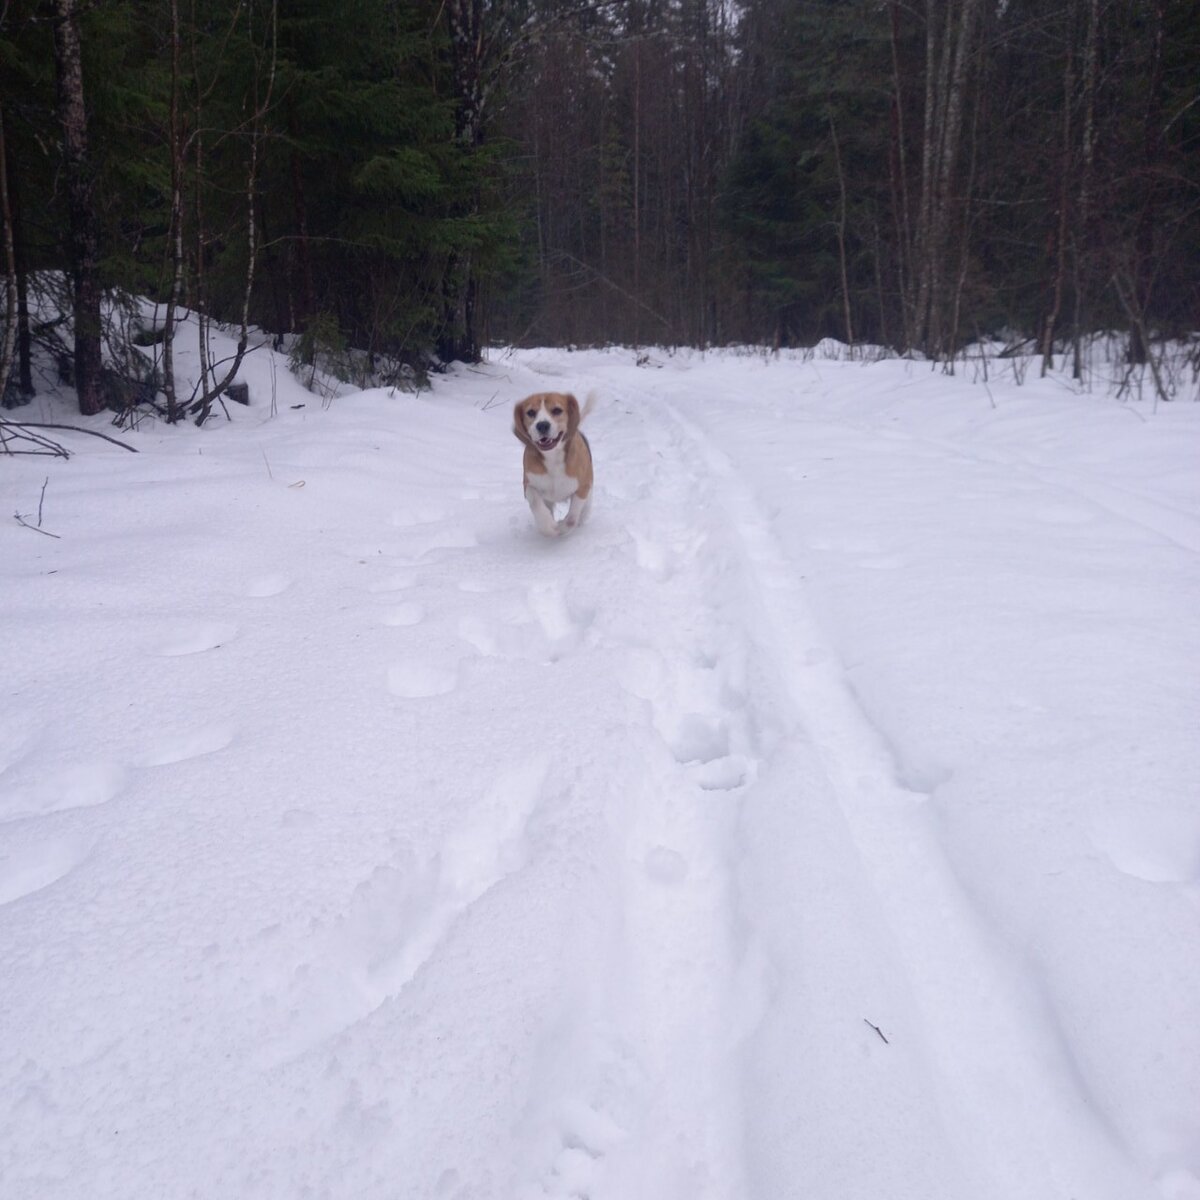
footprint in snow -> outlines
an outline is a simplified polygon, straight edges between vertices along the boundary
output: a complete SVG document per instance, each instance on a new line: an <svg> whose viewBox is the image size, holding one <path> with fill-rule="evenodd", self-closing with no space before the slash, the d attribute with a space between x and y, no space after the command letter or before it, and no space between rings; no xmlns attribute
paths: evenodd
<svg viewBox="0 0 1200 1200"><path fill-rule="evenodd" d="M527 605L551 648L550 661L556 661L561 652L578 644L594 616L593 610L578 609L574 611L568 603L563 585L556 582L536 584L530 587L526 597Z"/></svg>
<svg viewBox="0 0 1200 1200"><path fill-rule="evenodd" d="M387 626L398 627L407 627L419 624L425 617L425 609L419 603L408 601L396 606L385 613L382 618L382 623Z"/></svg>
<svg viewBox="0 0 1200 1200"><path fill-rule="evenodd" d="M358 543L342 548L341 553L344 557L362 565L385 555L392 555L395 551L394 544L375 541L367 543Z"/></svg>
<svg viewBox="0 0 1200 1200"><path fill-rule="evenodd" d="M435 1186L435 1195L439 1200L460 1195L460 1177L458 1171L453 1168L447 1168L440 1174Z"/></svg>
<svg viewBox="0 0 1200 1200"><path fill-rule="evenodd" d="M689 775L702 791L732 791L741 787L746 783L750 773L750 767L746 760L737 755L728 755L697 764L689 768Z"/></svg>
<svg viewBox="0 0 1200 1200"><path fill-rule="evenodd" d="M138 761L138 766L153 767L175 764L224 749L234 740L234 730L230 724L214 724L197 728L181 734L160 738Z"/></svg>
<svg viewBox="0 0 1200 1200"><path fill-rule="evenodd" d="M490 594L496 589L489 580L470 577L460 578L457 584L458 590L468 594Z"/></svg>
<svg viewBox="0 0 1200 1200"><path fill-rule="evenodd" d="M475 650L479 654L486 657L493 657L500 653L499 639L483 620L475 616L467 616L460 619L457 629L458 636Z"/></svg>
<svg viewBox="0 0 1200 1200"><path fill-rule="evenodd" d="M689 863L680 853L660 845L651 848L646 854L644 862L647 875L658 882L667 885L677 885L685 880L689 872Z"/></svg>
<svg viewBox="0 0 1200 1200"><path fill-rule="evenodd" d="M291 586L292 580L286 575L279 573L272 573L256 576L246 584L245 595L250 598L269 598L280 594Z"/></svg>
<svg viewBox="0 0 1200 1200"><path fill-rule="evenodd" d="M478 546L478 540L474 532L468 528L440 527L427 533L417 532L408 536L403 549L403 553L407 561L417 563L440 551L456 551L469 549Z"/></svg>
<svg viewBox="0 0 1200 1200"><path fill-rule="evenodd" d="M70 839L53 839L29 846L11 849L5 858L0 858L0 904L11 903L44 889L66 876L86 857L86 849L77 841Z"/></svg>
<svg viewBox="0 0 1200 1200"><path fill-rule="evenodd" d="M119 792L126 779L126 770L116 763L105 761L83 763L48 772L26 783L14 782L0 789L0 820L12 820L104 804Z"/></svg>
<svg viewBox="0 0 1200 1200"><path fill-rule="evenodd" d="M1109 813L1096 822L1092 831L1092 841L1119 872L1152 883L1194 883L1200 880L1200 813L1189 809L1154 809L1138 807L1126 811Z"/></svg>
<svg viewBox="0 0 1200 1200"><path fill-rule="evenodd" d="M394 528L408 529L436 523L445 519L447 515L444 509L435 506L423 505L419 505L396 511L390 518L390 523Z"/></svg>
<svg viewBox="0 0 1200 1200"><path fill-rule="evenodd" d="M571 1101L564 1105L558 1115L559 1128L550 1168L545 1178L530 1189L520 1192L521 1200L547 1197L562 1197L568 1200L583 1200L596 1194L596 1189L602 1184L607 1154L627 1138L627 1133L607 1113L582 1101Z"/></svg>
<svg viewBox="0 0 1200 1200"><path fill-rule="evenodd" d="M634 543L635 553L635 560L638 566L658 582L664 582L672 576L673 571L663 547L630 528L629 533Z"/></svg>
<svg viewBox="0 0 1200 1200"><path fill-rule="evenodd" d="M447 665L434 663L404 662L389 667L387 675L387 688L392 695L406 699L422 699L448 694L456 689L458 681L457 664Z"/></svg>
<svg viewBox="0 0 1200 1200"><path fill-rule="evenodd" d="M373 594L385 594L393 592L406 590L412 587L416 581L415 573L408 571L393 574L369 586L368 591Z"/></svg>
<svg viewBox="0 0 1200 1200"><path fill-rule="evenodd" d="M677 762L684 765L696 763L707 764L714 760L727 758L730 754L729 731L727 723L722 718L710 718L694 713L685 713L670 736L665 739Z"/></svg>
<svg viewBox="0 0 1200 1200"><path fill-rule="evenodd" d="M166 637L153 648L153 653L163 657L178 657L199 653L218 648L235 638L239 631L238 626L232 623L197 621L180 624L174 633Z"/></svg>
<svg viewBox="0 0 1200 1200"><path fill-rule="evenodd" d="M577 644L583 628L572 618L560 621L558 613L542 613L554 619L537 620L527 610L498 621L488 621L472 614L461 618L457 627L458 636L480 656L520 659L541 663L555 663L561 658L565 650Z"/></svg>

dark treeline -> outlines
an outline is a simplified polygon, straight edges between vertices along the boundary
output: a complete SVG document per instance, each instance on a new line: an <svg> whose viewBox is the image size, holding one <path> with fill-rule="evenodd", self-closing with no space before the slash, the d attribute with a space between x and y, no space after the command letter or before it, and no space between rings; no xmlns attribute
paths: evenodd
<svg viewBox="0 0 1200 1200"><path fill-rule="evenodd" d="M1200 10L1193 0L908 0L296 0L0 0L0 206L7 315L0 370L12 396L31 392L31 343L43 342L75 381L85 412L119 401L156 405L171 419L207 410L241 363L203 361L199 386L177 396L171 342L181 312L212 320L240 329L243 351L253 328L286 337L298 363L354 346L382 379L404 367L477 356L487 342L793 345L827 336L947 359L981 336L1024 342L1049 361L1076 363L1085 334L1123 330L1131 360L1144 360L1154 343L1200 326ZM131 318L134 294L159 303L154 329Z"/></svg>

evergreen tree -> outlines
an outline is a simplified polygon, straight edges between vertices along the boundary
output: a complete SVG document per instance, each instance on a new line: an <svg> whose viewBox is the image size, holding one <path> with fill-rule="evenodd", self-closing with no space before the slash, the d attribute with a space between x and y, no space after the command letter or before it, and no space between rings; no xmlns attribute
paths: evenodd
<svg viewBox="0 0 1200 1200"><path fill-rule="evenodd" d="M250 325L295 337L298 358L311 363L324 347L355 346L376 366L476 357L488 337L565 342L876 341L950 360L970 336L1002 333L1040 345L1047 368L1069 347L1077 370L1088 330L1126 328L1133 360L1149 357L1154 340L1195 328L1200 250L1200 23L1187 0L1010 0L1002 5L976 0L618 0L599 6L555 0L288 0L114 0L102 5L11 0L0 8L0 119L5 153L4 240L7 357L17 358L18 391L29 391L31 335L55 351L88 409L164 392L168 419L207 408L238 366L207 359L207 322L234 324L247 353ZM199 324L202 373L195 395L175 396L173 345L182 311ZM167 327L149 334L131 320L133 294L157 300ZM43 313L78 311L73 322L28 317L55 281L74 280L67 297L44 297Z"/></svg>

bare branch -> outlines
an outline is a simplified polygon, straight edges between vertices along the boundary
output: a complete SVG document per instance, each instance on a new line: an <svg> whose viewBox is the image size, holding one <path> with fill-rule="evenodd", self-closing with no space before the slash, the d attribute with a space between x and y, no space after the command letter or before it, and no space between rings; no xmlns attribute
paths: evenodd
<svg viewBox="0 0 1200 1200"><path fill-rule="evenodd" d="M59 429L86 434L100 438L131 452L137 452L136 448L108 435L98 431L71 425L56 423L28 422L15 422L5 419L0 419L0 429L17 431L16 436L35 436L24 434L27 429ZM69 457L69 452L60 447L62 457Z"/></svg>

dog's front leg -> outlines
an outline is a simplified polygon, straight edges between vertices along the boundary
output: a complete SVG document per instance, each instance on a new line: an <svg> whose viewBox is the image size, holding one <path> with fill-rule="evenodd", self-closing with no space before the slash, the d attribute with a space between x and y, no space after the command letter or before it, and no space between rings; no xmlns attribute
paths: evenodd
<svg viewBox="0 0 1200 1200"><path fill-rule="evenodd" d="M565 528L572 529L583 522L587 514L590 499L582 499L576 494L571 497L568 511L562 523Z"/></svg>
<svg viewBox="0 0 1200 1200"><path fill-rule="evenodd" d="M560 530L554 519L553 513L543 498L531 487L526 494L536 527L541 534L550 537L557 536Z"/></svg>

